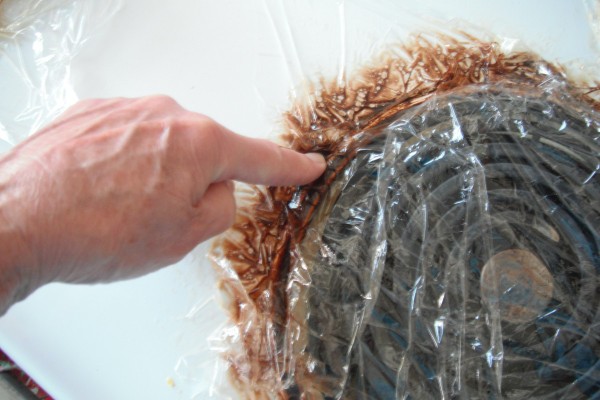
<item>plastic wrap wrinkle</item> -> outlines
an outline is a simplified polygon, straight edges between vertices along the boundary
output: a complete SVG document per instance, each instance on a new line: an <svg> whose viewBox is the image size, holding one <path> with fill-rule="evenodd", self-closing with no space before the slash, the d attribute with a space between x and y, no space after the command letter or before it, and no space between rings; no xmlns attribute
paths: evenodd
<svg viewBox="0 0 600 400"><path fill-rule="evenodd" d="M100 3L87 0L38 0L34 1L4 0L0 2L0 83L2 91L11 95L0 98L0 109L0 151L6 150L37 130L60 114L77 99L70 82L70 64L79 49L98 27L102 26L120 8L121 0L112 0Z"/></svg>
<svg viewBox="0 0 600 400"><path fill-rule="evenodd" d="M370 398L587 398L600 391L599 301L600 237L600 139L597 107L585 85L569 82L558 68L529 53L502 54L497 45L469 38L419 36L411 44L391 50L340 85L337 78L312 85L310 100L298 102L287 116L288 144L301 151L319 151L328 156L328 170L320 180L306 187L255 188L232 230L218 242L212 254L224 273L220 284L229 296L233 327L240 333L223 354L235 386L245 398Z"/></svg>

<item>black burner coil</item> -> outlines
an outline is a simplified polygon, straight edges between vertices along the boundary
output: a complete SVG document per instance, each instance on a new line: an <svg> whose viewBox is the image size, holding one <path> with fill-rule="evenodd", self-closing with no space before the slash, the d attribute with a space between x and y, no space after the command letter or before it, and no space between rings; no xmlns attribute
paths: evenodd
<svg viewBox="0 0 600 400"><path fill-rule="evenodd" d="M468 87L430 100L395 116L388 126L364 134L363 144L323 201L300 248L306 268L293 268L288 279L288 303L300 305L306 318L305 330L287 332L286 346L297 360L302 354L307 371L315 378L311 390L292 383L287 391L292 399L301 392L319 393L317 398L372 399L401 399L600 398L600 254L600 142L598 114L555 89L549 90L503 85Z"/></svg>

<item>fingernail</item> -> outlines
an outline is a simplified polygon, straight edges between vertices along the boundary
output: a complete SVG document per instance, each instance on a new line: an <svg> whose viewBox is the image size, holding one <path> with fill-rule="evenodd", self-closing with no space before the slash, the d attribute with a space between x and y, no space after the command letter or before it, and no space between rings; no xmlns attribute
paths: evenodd
<svg viewBox="0 0 600 400"><path fill-rule="evenodd" d="M324 166L326 163L326 161L323 155L318 153L306 153L305 156L313 161L313 162Z"/></svg>

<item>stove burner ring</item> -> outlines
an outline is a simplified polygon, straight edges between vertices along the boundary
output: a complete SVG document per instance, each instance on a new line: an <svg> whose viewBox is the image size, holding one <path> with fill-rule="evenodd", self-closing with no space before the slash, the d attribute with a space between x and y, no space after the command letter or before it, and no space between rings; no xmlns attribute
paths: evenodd
<svg viewBox="0 0 600 400"><path fill-rule="evenodd" d="M542 95L527 97L517 90L494 86L463 89L440 97L402 113L362 147L333 187L329 209L317 213L301 246L310 274L310 286L306 294L305 351L312 376L320 377L314 385L327 398L509 398L588 397L600 391L600 288L597 281L600 268L600 138L594 113L566 101L555 101ZM289 387L290 394L305 390L300 382ZM293 287L293 270L288 281ZM318 251L311 253L318 239Z"/></svg>

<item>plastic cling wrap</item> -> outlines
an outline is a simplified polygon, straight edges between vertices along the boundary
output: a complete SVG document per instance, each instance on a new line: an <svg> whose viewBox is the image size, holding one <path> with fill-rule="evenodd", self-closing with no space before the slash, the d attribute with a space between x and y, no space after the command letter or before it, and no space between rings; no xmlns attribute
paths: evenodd
<svg viewBox="0 0 600 400"><path fill-rule="evenodd" d="M295 300L307 322L300 324L302 354L310 359L310 374L317 372L317 380L297 387L303 392L314 390L331 397L360 398L432 398L455 397L472 398L573 396L594 394L599 389L597 310L598 226L597 137L578 115L578 111L550 101L546 96L495 85L460 90L432 100L398 117L356 155L357 169L336 196L335 203L321 222L312 226L318 231L303 240L300 250L319 242L319 250L301 251L311 281ZM364 200L384 187L375 209Z"/></svg>
<svg viewBox="0 0 600 400"><path fill-rule="evenodd" d="M120 6L120 0L112 0L100 3L87 0L0 0L0 152L8 149L56 117L76 100L70 81L70 67L72 59L94 30L106 22Z"/></svg>
<svg viewBox="0 0 600 400"><path fill-rule="evenodd" d="M600 119L590 90L569 82L560 70L530 53L502 53L496 44L456 38L419 36L411 45L399 47L343 84L316 84L308 101L297 104L287 116L288 142L299 151L322 151L328 158L328 170L320 180L306 187L257 189L246 194L247 203L232 230L216 244L214 256L222 272L222 287L228 295L233 325L223 337L230 345L224 355L234 384L245 398L369 399L474 398L586 398L600 393L600 294L598 278L600 267Z"/></svg>

